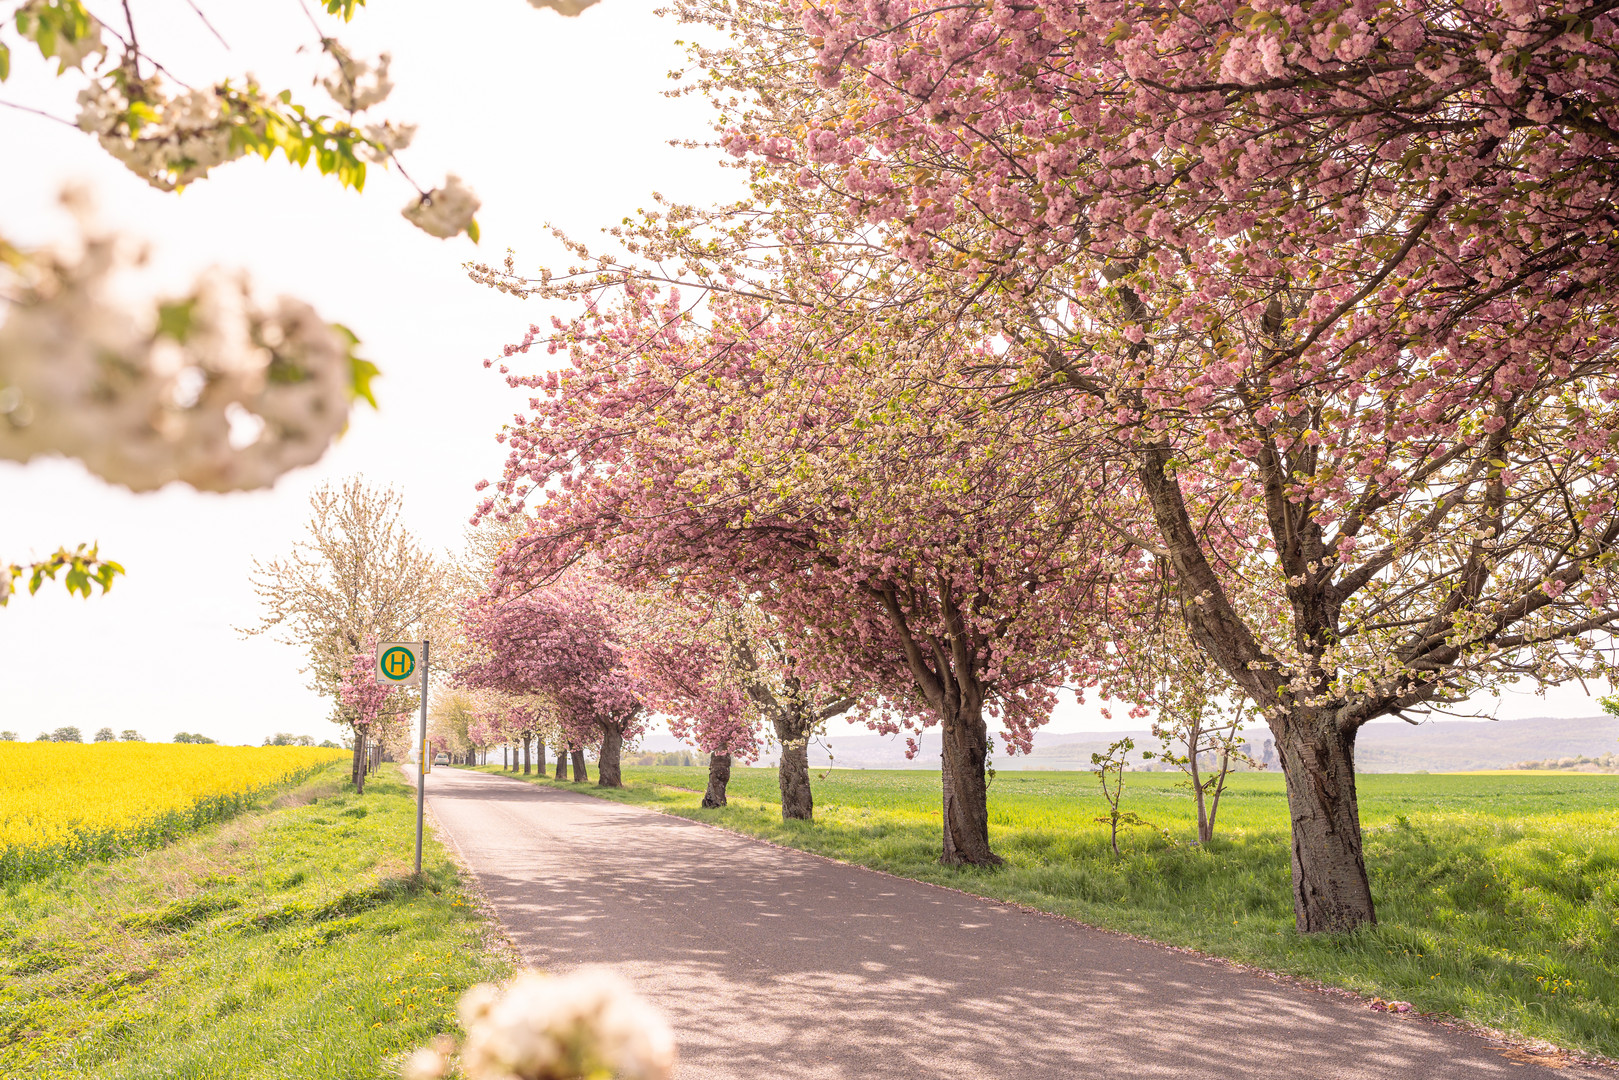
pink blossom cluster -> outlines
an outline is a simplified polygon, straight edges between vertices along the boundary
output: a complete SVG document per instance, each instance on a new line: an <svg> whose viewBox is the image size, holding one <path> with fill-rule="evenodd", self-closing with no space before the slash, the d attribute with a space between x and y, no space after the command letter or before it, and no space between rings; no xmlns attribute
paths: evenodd
<svg viewBox="0 0 1619 1080"><path fill-rule="evenodd" d="M644 709L635 683L624 666L623 652L628 615L623 597L582 568L544 586L519 593L495 588L471 601L463 612L463 624L479 658L462 667L457 678L465 685L515 695L541 697L555 705L555 720L572 745L580 748L600 745L606 727L632 742L644 724ZM534 728L532 722L509 714L500 730L510 733Z"/></svg>
<svg viewBox="0 0 1619 1080"><path fill-rule="evenodd" d="M395 699L403 695L398 688L379 683L376 675L375 640L368 640L362 650L353 655L350 665L344 672L338 690L339 701L347 712L349 721L356 731L370 735L378 734L388 721L402 715L394 706Z"/></svg>

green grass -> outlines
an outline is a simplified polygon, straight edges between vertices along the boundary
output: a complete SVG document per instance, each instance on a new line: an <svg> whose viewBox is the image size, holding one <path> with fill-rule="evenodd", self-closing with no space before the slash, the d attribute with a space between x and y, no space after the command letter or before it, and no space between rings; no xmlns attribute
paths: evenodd
<svg viewBox="0 0 1619 1080"><path fill-rule="evenodd" d="M990 787L992 845L1009 863L1002 870L954 870L939 865L939 793L937 772L835 770L815 776L816 822L781 822L774 770L734 769L728 808L704 811L698 805L707 774L703 768L629 767L624 791L587 790L915 879L943 884L1274 970L1299 975L1581 1050L1619 1058L1619 777L1595 775L1365 775L1360 782L1366 849L1380 925L1350 935L1304 937L1292 928L1286 799L1278 774L1239 774L1222 803L1215 842L1197 847L1194 802L1170 774L1128 774L1124 805L1169 832L1174 841L1138 828L1121 838L1122 860L1111 855L1095 780L1089 773L1001 772Z"/></svg>
<svg viewBox="0 0 1619 1080"><path fill-rule="evenodd" d="M454 1026L454 1004L467 985L504 976L507 967L488 947L487 924L474 910L442 848L428 840L421 882L413 882L414 792L389 769L372 778L363 797L348 791L340 764L266 804L155 852L0 888L0 1077L104 1080L330 1080L396 1077L404 1054Z"/></svg>

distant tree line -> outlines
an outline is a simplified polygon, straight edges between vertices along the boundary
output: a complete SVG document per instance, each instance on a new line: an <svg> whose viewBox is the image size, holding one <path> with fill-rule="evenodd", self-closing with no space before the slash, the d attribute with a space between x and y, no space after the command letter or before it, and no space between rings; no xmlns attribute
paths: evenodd
<svg viewBox="0 0 1619 1080"><path fill-rule="evenodd" d="M701 764L707 765L707 761L701 761L689 750L659 752L647 751L622 756L623 763L640 766L695 766Z"/></svg>
<svg viewBox="0 0 1619 1080"><path fill-rule="evenodd" d="M1596 756L1582 755L1532 761L1522 761L1510 766L1515 770L1568 770L1610 772L1619 772L1619 753L1611 752Z"/></svg>
<svg viewBox="0 0 1619 1080"><path fill-rule="evenodd" d="M312 736L279 732L264 739L263 746L292 746L337 748L338 744L328 739L317 743ZM126 729L118 733L105 726L93 733L92 741L97 743L124 742L146 742L145 737L136 729ZM63 726L48 732L39 732L34 742L64 742L81 743L85 742L81 730L75 726ZM216 740L199 733L177 732L172 741L178 744L216 744ZM19 738L15 730L0 731L0 742L16 742Z"/></svg>

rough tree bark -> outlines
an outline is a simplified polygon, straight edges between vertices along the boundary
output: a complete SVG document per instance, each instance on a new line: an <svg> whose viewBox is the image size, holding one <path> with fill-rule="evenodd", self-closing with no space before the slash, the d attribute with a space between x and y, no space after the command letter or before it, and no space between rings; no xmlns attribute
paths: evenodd
<svg viewBox="0 0 1619 1080"><path fill-rule="evenodd" d="M555 780L566 780L568 773L568 760L569 754L567 746L564 745L559 748L556 764L555 775Z"/></svg>
<svg viewBox="0 0 1619 1080"><path fill-rule="evenodd" d="M589 780L583 748L576 748L571 751L572 767L572 781L576 783L585 783Z"/></svg>
<svg viewBox="0 0 1619 1080"><path fill-rule="evenodd" d="M918 690L939 717L942 739L941 784L942 797L942 864L996 866L1004 861L990 849L987 827L987 727L983 718L984 690L978 671L980 642L973 641L948 586L940 585L939 600L947 631L942 634L914 635L896 595L890 590L880 594L902 646Z"/></svg>
<svg viewBox="0 0 1619 1080"><path fill-rule="evenodd" d="M1356 721L1340 723L1334 708L1298 704L1295 689L1237 612L1206 558L1177 480L1170 473L1171 448L1161 445L1143 449L1137 471L1182 590L1200 602L1185 605L1187 625L1203 650L1263 709L1281 758L1292 821L1292 872L1296 928L1302 933L1341 932L1377 922L1365 865L1352 758ZM1293 594L1296 645L1305 653L1318 652L1336 632L1338 597L1319 588L1296 588ZM1270 507L1284 567L1314 579L1308 564L1293 566L1311 550L1288 538L1310 530L1292 518L1295 511L1281 498Z"/></svg>
<svg viewBox="0 0 1619 1080"><path fill-rule="evenodd" d="M522 774L526 776L531 774L530 739L525 734L522 738Z"/></svg>
<svg viewBox="0 0 1619 1080"><path fill-rule="evenodd" d="M1296 717L1273 727L1286 785L1292 826L1291 863L1297 929L1302 933L1337 932L1377 922L1365 864L1353 759L1355 732L1341 733L1330 715Z"/></svg>
<svg viewBox="0 0 1619 1080"><path fill-rule="evenodd" d="M700 806L707 808L719 808L727 805L726 790L731 773L732 755L728 753L712 753L709 764L708 784Z"/></svg>
<svg viewBox="0 0 1619 1080"><path fill-rule="evenodd" d="M538 776L543 777L546 775L546 750L543 737L535 736L535 746L536 766L535 771Z"/></svg>
<svg viewBox="0 0 1619 1080"><path fill-rule="evenodd" d="M602 741L599 755L598 768L599 772L598 787L622 787L620 760L623 738L623 727L616 723L601 723Z"/></svg>
<svg viewBox="0 0 1619 1080"><path fill-rule="evenodd" d="M991 850L988 835L987 788L987 726L983 718L981 697L971 692L955 707L941 708L943 819L943 849L941 861L947 865L999 865L1003 860Z"/></svg>
<svg viewBox="0 0 1619 1080"><path fill-rule="evenodd" d="M745 637L738 637L732 644L732 657L746 673L744 683L746 691L773 726L781 751L778 767L782 820L813 820L813 803L808 756L808 744L817 724L846 712L854 703L853 699L844 697L814 702L805 692L801 680L792 674L784 676L779 687L763 676L754 643ZM762 643L773 655L778 666L786 664L790 651L782 640L766 637Z"/></svg>
<svg viewBox="0 0 1619 1080"><path fill-rule="evenodd" d="M808 759L809 732L812 720L800 709L782 708L774 710L772 720L781 748L778 776L783 820L813 820L813 800Z"/></svg>

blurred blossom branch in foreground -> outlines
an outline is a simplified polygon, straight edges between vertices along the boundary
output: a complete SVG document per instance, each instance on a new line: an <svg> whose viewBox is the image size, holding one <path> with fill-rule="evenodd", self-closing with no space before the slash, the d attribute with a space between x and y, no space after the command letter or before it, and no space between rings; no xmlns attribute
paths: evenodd
<svg viewBox="0 0 1619 1080"><path fill-rule="evenodd" d="M459 1052L461 1074L469 1080L577 1080L612 1077L622 1080L667 1080L673 1073L675 1054L674 1034L661 1014L635 992L627 981L604 967L585 967L563 976L548 976L533 970L522 971L502 987L483 983L470 988L460 1002L460 1019L467 1036L458 1049L453 1040L444 1037L413 1055L404 1069L405 1080L440 1080L453 1075L451 1057Z"/></svg>

